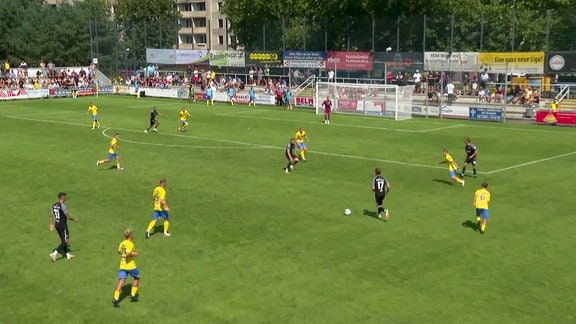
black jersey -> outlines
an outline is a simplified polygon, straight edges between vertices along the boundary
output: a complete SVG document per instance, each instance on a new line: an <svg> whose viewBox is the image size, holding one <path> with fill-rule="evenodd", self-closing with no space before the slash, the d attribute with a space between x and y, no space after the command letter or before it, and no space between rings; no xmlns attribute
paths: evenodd
<svg viewBox="0 0 576 324"><path fill-rule="evenodd" d="M159 114L159 113L156 109L152 109L154 110L151 110L150 115L150 120L156 120L156 118Z"/></svg>
<svg viewBox="0 0 576 324"><path fill-rule="evenodd" d="M467 157L471 157L472 156L476 153L477 149L475 145L471 143L465 145L465 149Z"/></svg>
<svg viewBox="0 0 576 324"><path fill-rule="evenodd" d="M294 153L295 147L297 145L293 144L295 143L289 142L286 147L285 151L287 156L289 155L293 157L298 156Z"/></svg>
<svg viewBox="0 0 576 324"><path fill-rule="evenodd" d="M378 175L374 177L373 182L373 186L375 190L375 194L378 195L385 195L388 184L388 183L387 179L379 175Z"/></svg>
<svg viewBox="0 0 576 324"><path fill-rule="evenodd" d="M54 217L55 223L55 227L60 228L66 228L67 226L67 220L68 210L65 204L60 202L56 202L58 203L53 204L51 211L51 212Z"/></svg>

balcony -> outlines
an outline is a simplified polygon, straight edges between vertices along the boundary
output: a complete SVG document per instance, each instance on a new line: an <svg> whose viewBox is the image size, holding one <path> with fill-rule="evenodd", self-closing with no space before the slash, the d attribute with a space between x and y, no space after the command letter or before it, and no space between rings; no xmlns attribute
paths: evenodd
<svg viewBox="0 0 576 324"><path fill-rule="evenodd" d="M206 16L206 11L180 11L182 18L205 18Z"/></svg>
<svg viewBox="0 0 576 324"><path fill-rule="evenodd" d="M184 28L180 28L180 30L178 32L179 34L184 35L191 35L193 30L191 27L182 27Z"/></svg>

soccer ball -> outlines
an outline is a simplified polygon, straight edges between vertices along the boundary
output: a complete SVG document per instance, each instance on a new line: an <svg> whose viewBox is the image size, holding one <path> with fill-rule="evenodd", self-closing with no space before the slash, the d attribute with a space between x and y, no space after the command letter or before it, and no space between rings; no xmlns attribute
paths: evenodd
<svg viewBox="0 0 576 324"><path fill-rule="evenodd" d="M351 210L347 208L344 210L344 215L348 216L351 215Z"/></svg>

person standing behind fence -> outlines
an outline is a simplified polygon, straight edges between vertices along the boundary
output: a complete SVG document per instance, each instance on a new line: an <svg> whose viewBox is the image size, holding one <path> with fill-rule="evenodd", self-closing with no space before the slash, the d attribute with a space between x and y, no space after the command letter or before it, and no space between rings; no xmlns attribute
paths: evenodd
<svg viewBox="0 0 576 324"><path fill-rule="evenodd" d="M557 112L559 109L559 104L557 100L555 98L551 104L551 111L553 112Z"/></svg>

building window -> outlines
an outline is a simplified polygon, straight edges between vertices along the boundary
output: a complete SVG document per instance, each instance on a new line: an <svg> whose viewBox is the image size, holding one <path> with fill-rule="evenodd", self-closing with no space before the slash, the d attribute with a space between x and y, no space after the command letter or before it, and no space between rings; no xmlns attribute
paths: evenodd
<svg viewBox="0 0 576 324"><path fill-rule="evenodd" d="M181 6L181 11L192 11L192 4L190 3L186 3Z"/></svg>
<svg viewBox="0 0 576 324"><path fill-rule="evenodd" d="M192 19L182 19L181 22L181 26L184 28L191 28L193 26L192 21Z"/></svg>
<svg viewBox="0 0 576 324"><path fill-rule="evenodd" d="M194 27L206 27L207 24L206 19L207 18L194 18L193 21Z"/></svg>
<svg viewBox="0 0 576 324"><path fill-rule="evenodd" d="M193 40L194 40L192 35L187 35L183 36L183 43L188 44L193 44Z"/></svg>
<svg viewBox="0 0 576 324"><path fill-rule="evenodd" d="M194 34L196 42L194 43L207 43L207 39L206 34Z"/></svg>
<svg viewBox="0 0 576 324"><path fill-rule="evenodd" d="M218 11L221 11L222 5L223 3L222 2L218 2Z"/></svg>
<svg viewBox="0 0 576 324"><path fill-rule="evenodd" d="M192 3L192 11L206 11L206 3L204 2L198 2L196 3Z"/></svg>
<svg viewBox="0 0 576 324"><path fill-rule="evenodd" d="M218 19L218 28L224 28L224 20L222 19Z"/></svg>
<svg viewBox="0 0 576 324"><path fill-rule="evenodd" d="M223 43L224 45L224 36L220 35L218 37L218 44L222 45Z"/></svg>

